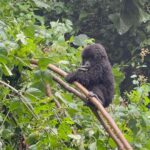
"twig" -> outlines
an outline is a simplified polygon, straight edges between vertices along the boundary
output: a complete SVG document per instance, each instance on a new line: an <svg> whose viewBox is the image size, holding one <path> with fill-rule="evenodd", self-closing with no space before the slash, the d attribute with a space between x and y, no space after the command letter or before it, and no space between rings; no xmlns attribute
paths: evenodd
<svg viewBox="0 0 150 150"><path fill-rule="evenodd" d="M20 92L10 85L5 82L4 82L0 80L0 84L2 84L10 89L16 93L20 98L22 102L26 107L32 115L34 118L38 119L38 116L34 113L33 109L34 110L32 106L28 101L26 98L26 97L23 96Z"/></svg>
<svg viewBox="0 0 150 150"><path fill-rule="evenodd" d="M106 119L108 123L112 128L114 132L115 132L117 136L120 140L124 146L127 150L132 150L132 147L131 146L125 138L124 136L114 121L109 114L98 100L94 97L90 97L89 99L92 104L101 112L102 116ZM48 68L56 73L57 73L62 76L64 77L68 74L62 70L51 64L50 65L49 63ZM75 81L74 84L79 89L84 93L87 98L89 94L89 93L90 92L79 83ZM32 63L37 65L38 63L39 62L35 60L31 60L31 64Z"/></svg>
<svg viewBox="0 0 150 150"><path fill-rule="evenodd" d="M49 84L47 82L45 85L46 93L46 95L49 97L51 97L52 93L51 95L51 89ZM55 98L54 100L55 104L56 104L57 108L61 108L61 106L59 102L59 100L58 102Z"/></svg>

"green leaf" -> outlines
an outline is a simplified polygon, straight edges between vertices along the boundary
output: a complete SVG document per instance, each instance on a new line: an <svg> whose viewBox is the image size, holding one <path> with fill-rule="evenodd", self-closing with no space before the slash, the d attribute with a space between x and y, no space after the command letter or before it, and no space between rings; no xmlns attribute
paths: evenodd
<svg viewBox="0 0 150 150"><path fill-rule="evenodd" d="M37 132L33 132L35 133L31 133L28 137L27 140L27 144L28 143L31 145L36 144L39 139L39 133Z"/></svg>
<svg viewBox="0 0 150 150"><path fill-rule="evenodd" d="M0 125L3 121L3 118L1 114L0 117Z"/></svg>
<svg viewBox="0 0 150 150"><path fill-rule="evenodd" d="M89 150L97 150L96 142L92 142L94 143L89 144L88 148L89 146Z"/></svg>
<svg viewBox="0 0 150 150"><path fill-rule="evenodd" d="M119 87L121 82L123 81L125 77L123 72L121 72L119 66L115 65L114 67L113 65L113 72L115 79L115 91L116 95L118 95L119 97L120 93L120 87ZM117 98L118 100L118 97Z"/></svg>
<svg viewBox="0 0 150 150"><path fill-rule="evenodd" d="M81 140L81 135L77 134L70 134L67 136L75 140Z"/></svg>
<svg viewBox="0 0 150 150"><path fill-rule="evenodd" d="M60 138L66 140L68 139L68 135L72 133L72 131L70 127L67 123L63 122L59 125L58 129L58 133Z"/></svg>
<svg viewBox="0 0 150 150"><path fill-rule="evenodd" d="M114 23L115 27L120 35L124 34L125 33L130 29L131 25L132 24L127 24L129 25L125 24L125 23L123 19L121 17L120 19L120 14L118 13L114 13L116 14L111 14L109 15L109 19Z"/></svg>
<svg viewBox="0 0 150 150"><path fill-rule="evenodd" d="M138 25L140 16L139 9L140 6L139 6L137 2L134 2L134 0L123 0L122 5L120 16L120 17L126 26L127 25L129 27L130 27L134 25Z"/></svg>
<svg viewBox="0 0 150 150"><path fill-rule="evenodd" d="M74 124L73 120L70 119L72 118L64 118L64 120L62 121L64 121L68 124L73 125Z"/></svg>
<svg viewBox="0 0 150 150"><path fill-rule="evenodd" d="M101 140L97 140L97 144L96 142L97 146L97 150L106 150L106 148L103 141Z"/></svg>
<svg viewBox="0 0 150 150"><path fill-rule="evenodd" d="M16 98L15 99L14 97L13 102L10 102L10 106L9 110L13 112L13 111L17 110L18 107L19 109L20 103L20 99Z"/></svg>
<svg viewBox="0 0 150 150"><path fill-rule="evenodd" d="M84 34L80 34L80 35L74 37L74 39L73 44L78 46L82 46L86 45L86 41L88 38L88 36Z"/></svg>
<svg viewBox="0 0 150 150"><path fill-rule="evenodd" d="M117 147L116 146L116 144L110 137L109 142L110 146L113 148Z"/></svg>
<svg viewBox="0 0 150 150"><path fill-rule="evenodd" d="M7 58L5 55L0 54L0 63L1 63L7 64L8 60L8 56ZM0 49L0 51L1 51L1 50Z"/></svg>
<svg viewBox="0 0 150 150"><path fill-rule="evenodd" d="M25 91L27 92L34 95L38 96L41 95L41 91L39 89L32 87L29 88Z"/></svg>
<svg viewBox="0 0 150 150"><path fill-rule="evenodd" d="M51 58L40 58L38 63L39 67L43 70L45 70L50 62L51 62Z"/></svg>
<svg viewBox="0 0 150 150"><path fill-rule="evenodd" d="M13 75L10 69L4 64L2 64L3 73L7 76L12 76Z"/></svg>
<svg viewBox="0 0 150 150"><path fill-rule="evenodd" d="M30 37L34 38L35 31L35 27L32 25L28 26L22 31L24 32L26 36L32 38Z"/></svg>
<svg viewBox="0 0 150 150"><path fill-rule="evenodd" d="M49 5L40 0L33 0L38 7L47 9L47 8L51 7Z"/></svg>
<svg viewBox="0 0 150 150"><path fill-rule="evenodd" d="M13 134L13 132L9 129L4 129L2 133L3 138L10 139L11 139L11 138Z"/></svg>
<svg viewBox="0 0 150 150"><path fill-rule="evenodd" d="M29 148L29 150L37 150L37 145L35 143L34 145L30 145Z"/></svg>

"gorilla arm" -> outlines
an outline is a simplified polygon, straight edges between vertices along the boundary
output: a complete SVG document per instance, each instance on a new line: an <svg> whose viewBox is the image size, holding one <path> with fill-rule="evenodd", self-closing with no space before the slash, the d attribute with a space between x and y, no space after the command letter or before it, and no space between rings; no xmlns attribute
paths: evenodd
<svg viewBox="0 0 150 150"><path fill-rule="evenodd" d="M89 68L88 70L84 70L80 67L77 71L70 73L65 77L67 78L65 78L67 82L72 83L72 82L77 81L86 87L88 87L98 83L100 81L102 74L99 74L102 72L102 68L100 67L96 68L98 67Z"/></svg>

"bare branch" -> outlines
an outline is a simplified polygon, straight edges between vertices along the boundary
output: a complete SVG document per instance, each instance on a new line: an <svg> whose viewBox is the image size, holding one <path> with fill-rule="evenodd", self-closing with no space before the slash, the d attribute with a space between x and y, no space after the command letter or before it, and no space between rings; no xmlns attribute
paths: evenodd
<svg viewBox="0 0 150 150"><path fill-rule="evenodd" d="M115 133L116 135L120 140L124 146L126 150L132 150L132 147L131 146L125 138L124 136L114 121L109 114L98 100L94 97L90 97L89 99L92 104L98 109L96 110L99 110L101 114L106 120L111 127ZM60 75L64 77L68 74L62 70L51 64L50 65L49 63L48 68L51 70ZM89 94L89 91L79 83L75 81L74 84L79 90L80 88L80 92L81 90L87 98ZM36 64L37 66L38 62L39 61L34 60L31 60L32 65L33 64Z"/></svg>
<svg viewBox="0 0 150 150"><path fill-rule="evenodd" d="M100 112L95 109L95 106L94 108L91 104L91 106L89 106L92 111L95 115L96 117L100 122L104 128L114 140L118 146L120 150L124 150L124 147L122 143L121 142L113 132L110 128L103 120L101 114L100 116ZM74 94L79 97L79 98L85 102L87 102L87 100L85 96L75 89L71 87L65 82L58 77L53 75L52 74L53 79L58 83L64 88L68 91Z"/></svg>

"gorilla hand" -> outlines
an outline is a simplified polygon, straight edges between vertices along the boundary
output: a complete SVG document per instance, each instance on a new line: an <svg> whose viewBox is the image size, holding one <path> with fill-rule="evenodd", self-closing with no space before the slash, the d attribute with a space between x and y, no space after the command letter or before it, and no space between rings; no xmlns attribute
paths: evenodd
<svg viewBox="0 0 150 150"><path fill-rule="evenodd" d="M73 83L75 80L75 75L76 77L75 73L69 73L65 78L65 80L69 83Z"/></svg>

